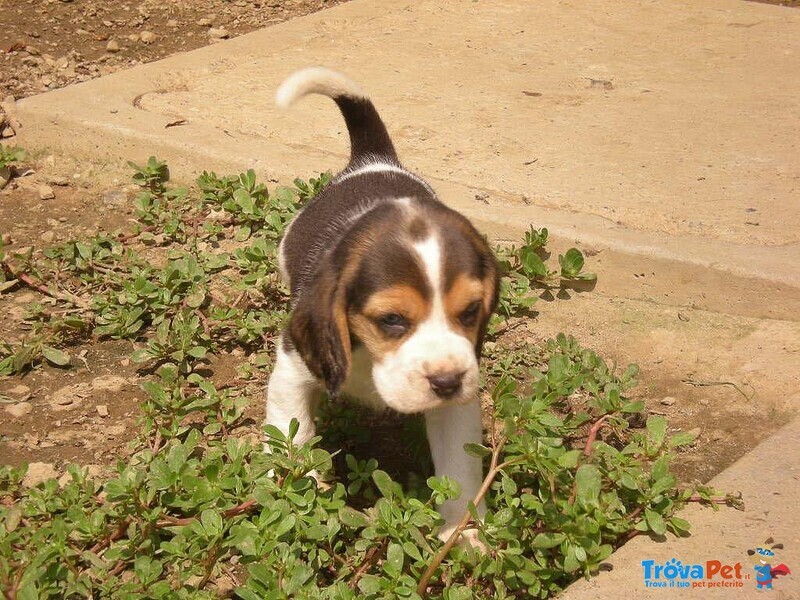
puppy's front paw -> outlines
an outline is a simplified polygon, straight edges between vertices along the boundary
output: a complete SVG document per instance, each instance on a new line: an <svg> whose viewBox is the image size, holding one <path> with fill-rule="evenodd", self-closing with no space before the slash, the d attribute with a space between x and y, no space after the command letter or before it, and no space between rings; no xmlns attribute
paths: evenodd
<svg viewBox="0 0 800 600"><path fill-rule="evenodd" d="M475 528L467 528L460 533L456 543L459 547L470 547L478 550L482 552L487 552L487 547L479 538L479 531ZM448 540L457 527L456 525L451 525L447 524L439 530L437 537L444 542Z"/></svg>

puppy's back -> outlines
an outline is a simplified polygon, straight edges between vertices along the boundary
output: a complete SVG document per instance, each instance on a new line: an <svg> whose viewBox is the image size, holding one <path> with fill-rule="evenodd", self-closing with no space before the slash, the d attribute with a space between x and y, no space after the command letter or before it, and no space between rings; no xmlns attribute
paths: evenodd
<svg viewBox="0 0 800 600"><path fill-rule="evenodd" d="M293 73L281 85L276 94L276 105L287 108L305 95L318 94L329 97L336 102L344 118L350 136L351 154L347 167L334 178L331 183L300 212L285 233L279 252L281 271L295 298L321 267L323 255L334 250L355 224L366 218L372 219L380 213L393 210L393 202L402 198L436 201L434 192L424 180L404 169L400 163L386 127L368 96L357 84L342 74L322 67L310 67Z"/></svg>

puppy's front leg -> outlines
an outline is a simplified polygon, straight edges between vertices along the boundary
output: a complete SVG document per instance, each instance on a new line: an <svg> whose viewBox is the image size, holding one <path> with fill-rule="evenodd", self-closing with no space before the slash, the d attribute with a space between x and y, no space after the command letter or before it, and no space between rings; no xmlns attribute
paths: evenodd
<svg viewBox="0 0 800 600"><path fill-rule="evenodd" d="M288 435L291 419L296 418L299 423L299 429L294 439L295 445L301 445L315 435L314 418L321 395L319 385L296 350L285 351L281 340L278 345L276 362L267 387L266 422L279 428L283 433Z"/></svg>
<svg viewBox="0 0 800 600"><path fill-rule="evenodd" d="M446 522L438 533L440 539L445 540L450 536L467 509L467 504L474 499L480 488L483 478L482 460L467 454L463 448L467 442L482 443L481 412L480 405L477 400L468 404L448 405L425 413L427 433L435 469L436 476L450 476L461 485L461 495L458 499L445 502L439 509ZM479 516L485 512L485 504L482 500L477 507Z"/></svg>

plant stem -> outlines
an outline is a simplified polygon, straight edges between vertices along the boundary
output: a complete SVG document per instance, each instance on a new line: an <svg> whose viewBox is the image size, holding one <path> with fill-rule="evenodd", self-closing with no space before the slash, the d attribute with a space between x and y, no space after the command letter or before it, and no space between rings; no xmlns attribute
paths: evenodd
<svg viewBox="0 0 800 600"><path fill-rule="evenodd" d="M359 580L368 569L374 564L378 557L378 556L382 554L386 545L387 541L385 538L380 544L372 547L365 556L364 560L354 574L353 578L349 584L350 589L355 590Z"/></svg>
<svg viewBox="0 0 800 600"><path fill-rule="evenodd" d="M14 279L18 279L28 286L46 295L68 303L85 310L90 308L90 303L83 299L69 292L49 289L42 283L37 281L26 273L15 269L6 261L2 261L0 264L7 275Z"/></svg>
<svg viewBox="0 0 800 600"><path fill-rule="evenodd" d="M459 537L469 522L471 517L468 509L457 526L445 543L436 554L420 580L416 591L420 596L425 597L428 585L435 571L456 543ZM493 449L490 468L480 488L473 501L475 507L482 501L497 475L505 468L517 462L522 459L514 459L498 464L500 455L508 438L504 435Z"/></svg>

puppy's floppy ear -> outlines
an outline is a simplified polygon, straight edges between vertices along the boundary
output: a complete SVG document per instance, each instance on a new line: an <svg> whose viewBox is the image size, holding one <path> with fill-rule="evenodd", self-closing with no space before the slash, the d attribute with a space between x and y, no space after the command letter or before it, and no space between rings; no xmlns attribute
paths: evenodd
<svg viewBox="0 0 800 600"><path fill-rule="evenodd" d="M313 285L304 290L293 310L288 330L292 342L313 375L324 382L327 390L331 396L337 395L348 374L351 360L351 349L346 307L346 296L344 286L336 269L322 267Z"/></svg>

